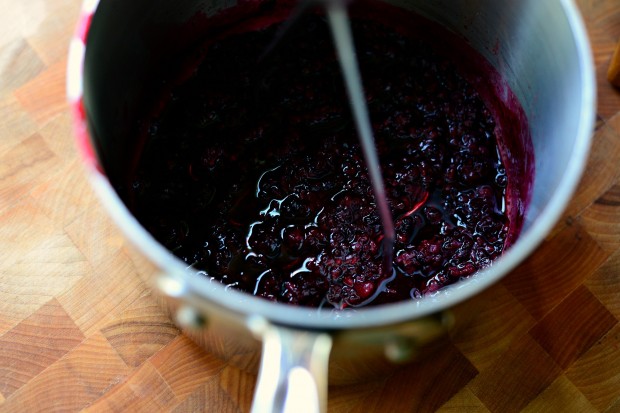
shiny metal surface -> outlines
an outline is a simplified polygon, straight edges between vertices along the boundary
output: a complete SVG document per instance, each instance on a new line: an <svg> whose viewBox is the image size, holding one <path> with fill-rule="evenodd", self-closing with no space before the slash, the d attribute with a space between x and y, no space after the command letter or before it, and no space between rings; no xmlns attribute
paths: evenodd
<svg viewBox="0 0 620 413"><path fill-rule="evenodd" d="M324 332L313 332L279 327L269 324L265 319L254 319L249 322L250 329L263 341L262 356L252 409L252 413L270 413L274 412L293 413L327 412L328 366L333 337L329 334Z"/></svg>

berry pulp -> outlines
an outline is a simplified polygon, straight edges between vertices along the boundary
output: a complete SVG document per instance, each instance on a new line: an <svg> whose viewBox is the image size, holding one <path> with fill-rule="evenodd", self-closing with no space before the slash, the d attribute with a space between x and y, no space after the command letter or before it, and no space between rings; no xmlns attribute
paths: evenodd
<svg viewBox="0 0 620 413"><path fill-rule="evenodd" d="M511 138L499 134L494 115L473 85L460 75L457 63L439 53L428 43L406 35L370 18L353 18L354 37L385 186L385 193L395 226L394 254L390 257L383 257L384 237L367 170L355 132L337 60L324 18L318 14L305 17L265 60L260 55L277 33L277 24L226 36L210 44L194 75L175 86L160 114L146 121L147 138L125 198L136 217L161 242L189 266L232 287L274 301L307 306L355 307L415 299L437 293L439 289L487 267L504 251L520 224L511 211L510 179L501 149L502 140ZM389 258L395 271L386 274L381 263Z"/></svg>

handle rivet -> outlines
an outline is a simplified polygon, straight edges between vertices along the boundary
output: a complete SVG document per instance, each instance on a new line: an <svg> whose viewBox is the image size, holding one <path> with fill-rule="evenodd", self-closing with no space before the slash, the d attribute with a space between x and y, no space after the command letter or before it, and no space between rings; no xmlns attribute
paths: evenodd
<svg viewBox="0 0 620 413"><path fill-rule="evenodd" d="M388 360L394 363L404 363L409 361L413 359L417 354L417 347L415 344L414 340L402 337L399 337L389 341L385 347L385 355Z"/></svg>
<svg viewBox="0 0 620 413"><path fill-rule="evenodd" d="M201 314L194 308L186 305L182 305L177 311L176 316L176 320L179 325L184 328L203 328L206 324L206 318Z"/></svg>

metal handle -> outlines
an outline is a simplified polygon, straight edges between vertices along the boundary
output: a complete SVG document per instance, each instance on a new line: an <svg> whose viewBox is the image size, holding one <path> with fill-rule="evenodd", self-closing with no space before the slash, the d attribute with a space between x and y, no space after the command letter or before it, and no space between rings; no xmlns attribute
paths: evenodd
<svg viewBox="0 0 620 413"><path fill-rule="evenodd" d="M263 319L255 319L250 321L250 326L254 333L262 339L263 344L260 368L251 413L325 413L327 409L328 365L330 352L332 347L332 338L329 334L321 332L310 332L271 325Z"/></svg>

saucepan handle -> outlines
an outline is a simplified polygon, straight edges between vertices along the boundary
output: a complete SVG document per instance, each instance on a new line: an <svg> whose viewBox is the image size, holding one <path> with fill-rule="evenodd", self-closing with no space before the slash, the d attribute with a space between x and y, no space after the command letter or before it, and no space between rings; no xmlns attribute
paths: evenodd
<svg viewBox="0 0 620 413"><path fill-rule="evenodd" d="M251 413L326 413L327 407L328 367L330 353L332 346L332 338L328 333L297 330L273 325L261 320L253 320L252 330L262 341L262 355Z"/></svg>

